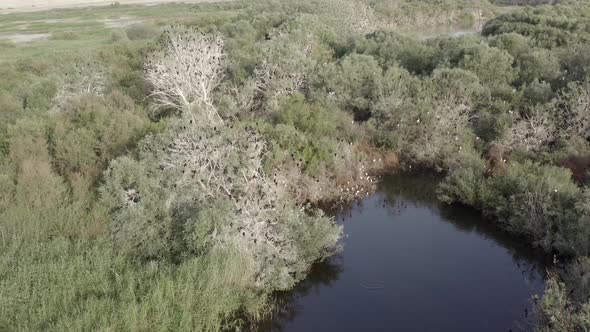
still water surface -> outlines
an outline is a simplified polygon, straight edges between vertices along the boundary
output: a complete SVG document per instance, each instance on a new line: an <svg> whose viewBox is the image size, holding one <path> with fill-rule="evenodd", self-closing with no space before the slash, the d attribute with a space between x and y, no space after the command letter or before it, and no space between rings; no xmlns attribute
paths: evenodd
<svg viewBox="0 0 590 332"><path fill-rule="evenodd" d="M281 309L274 319L264 324L261 330L272 331L524 331L531 316L532 296L543 292L545 266L543 257L495 228L477 212L464 207L450 207L437 204L434 189L437 179L429 176L398 176L385 179L377 193L337 212L338 219L344 226L343 252L327 261L316 265L307 279L300 283L294 291L280 294Z"/></svg>

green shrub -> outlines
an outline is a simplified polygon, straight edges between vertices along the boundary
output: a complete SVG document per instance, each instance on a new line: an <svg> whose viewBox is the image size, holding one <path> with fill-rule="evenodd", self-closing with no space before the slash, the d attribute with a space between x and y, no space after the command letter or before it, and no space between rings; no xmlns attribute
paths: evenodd
<svg viewBox="0 0 590 332"><path fill-rule="evenodd" d="M590 302L590 257L586 256L578 257L570 262L567 262L564 268L560 272L560 279L564 281L568 289L568 297L576 303ZM584 218L586 223L589 221L587 214ZM588 202L584 203L588 205Z"/></svg>
<svg viewBox="0 0 590 332"><path fill-rule="evenodd" d="M121 252L142 259L160 259L169 257L171 246L170 240L171 222L171 216L169 211L166 207L166 203L169 193L159 185L157 174L150 173L142 163L124 157L113 162L105 175L108 180L101 190L101 202L110 213L112 220L110 226L116 248Z"/></svg>
<svg viewBox="0 0 590 332"><path fill-rule="evenodd" d="M363 121L369 119L373 110L373 104L380 94L382 81L382 70L378 63L372 56L357 54L350 54L341 59L335 67L321 74L323 82L328 94L338 103L340 107L353 114L356 120Z"/></svg>
<svg viewBox="0 0 590 332"><path fill-rule="evenodd" d="M480 187L482 183L482 178L485 176L486 166L484 162L481 158L478 164L471 167L463 167L455 169L451 172L439 186L438 190L439 198L442 201L449 204L455 202L459 202L479 209L483 208L480 196Z"/></svg>
<svg viewBox="0 0 590 332"><path fill-rule="evenodd" d="M138 23L140 24L135 24L131 26L126 29L126 33L128 40L132 40L153 39L157 37L160 33L159 29L153 26L143 23Z"/></svg>
<svg viewBox="0 0 590 332"><path fill-rule="evenodd" d="M510 84L515 78L515 72L512 66L514 58L507 52L496 48L484 47L482 46L467 50L460 62L460 66L465 69L474 72L482 83L495 85Z"/></svg>
<svg viewBox="0 0 590 332"><path fill-rule="evenodd" d="M537 311L538 320L539 322L536 331L543 332L555 331L555 332L578 331L586 331L590 325L590 302L583 303L577 310L568 298L567 287L564 283L558 280L554 275L548 280L544 296L539 305Z"/></svg>
<svg viewBox="0 0 590 332"><path fill-rule="evenodd" d="M483 28L482 34L486 36L514 32L531 38L537 46L548 48L567 46L580 40L579 39L588 39L588 32L584 24L589 8L587 3L582 1L570 1L558 3L556 6L544 6L537 8L526 8L501 15L489 21Z"/></svg>
<svg viewBox="0 0 590 332"><path fill-rule="evenodd" d="M279 165L284 162L294 162L301 168L305 175L316 177L321 177L323 172L330 174L345 163L343 159L346 154L342 147L352 141L361 140L362 129L353 123L351 116L344 114L332 104L311 103L305 100L304 95L296 94L283 102L278 112L272 115L272 125L262 125L258 127L268 140L271 148L268 160L268 165Z"/></svg>
<svg viewBox="0 0 590 332"><path fill-rule="evenodd" d="M577 82L590 80L590 48L587 43L577 43L567 48L561 49L559 52L561 65L565 72L565 76L562 81L569 82L573 81Z"/></svg>
<svg viewBox="0 0 590 332"><path fill-rule="evenodd" d="M55 164L62 174L82 173L92 178L96 178L110 160L119 155L134 144L146 133L148 124L147 113L135 105L130 98L118 92L114 92L103 97L88 95L77 96L64 106L54 119L53 147Z"/></svg>
<svg viewBox="0 0 590 332"><path fill-rule="evenodd" d="M412 163L417 163L436 168L446 168L456 154L471 148L472 134L469 123L474 111L473 105L482 92L482 88L477 77L473 73L459 69L438 69L433 72L432 77L419 83L418 93L410 92L408 96L402 97L395 95L385 96L378 105L376 116L373 122L378 131L382 131L379 138L400 152L405 159ZM402 80L403 74L398 79Z"/></svg>
<svg viewBox="0 0 590 332"><path fill-rule="evenodd" d="M428 74L435 68L435 54L436 50L431 46L412 38L393 32L378 31L371 34L366 38L359 40L355 46L359 53L369 54L375 57L384 68L388 68L399 65L414 74Z"/></svg>
<svg viewBox="0 0 590 332"><path fill-rule="evenodd" d="M8 133L8 126L14 123L16 119L22 115L22 105L17 97L7 92L2 91L4 92L0 92L0 160L2 156L8 153L8 142L9 138Z"/></svg>
<svg viewBox="0 0 590 332"><path fill-rule="evenodd" d="M505 50L512 56L516 59L531 52L532 46L532 41L530 38L517 33L504 33L489 38L488 41L490 46Z"/></svg>
<svg viewBox="0 0 590 332"><path fill-rule="evenodd" d="M128 39L126 31L118 30L114 30L111 32L110 39L113 43L115 43L127 40Z"/></svg>
<svg viewBox="0 0 590 332"><path fill-rule="evenodd" d="M26 92L23 98L23 108L27 110L38 112L43 112L48 110L51 106L53 98L57 92L57 85L54 78L46 78L38 81L32 84Z"/></svg>
<svg viewBox="0 0 590 332"><path fill-rule="evenodd" d="M523 84L534 82L535 80L550 83L554 82L563 75L562 74L559 59L556 55L549 51L544 49L535 49L523 54L516 58L516 63L519 69L518 76L519 74L518 83Z"/></svg>
<svg viewBox="0 0 590 332"><path fill-rule="evenodd" d="M55 31L57 32L52 32L50 38L52 40L75 40L80 38L80 37L76 32L72 31Z"/></svg>
<svg viewBox="0 0 590 332"><path fill-rule="evenodd" d="M497 176L485 177L486 170L480 166L474 169L455 169L439 188L440 199L448 203L459 202L478 207L486 214L498 219L502 227L514 234L527 237L548 252L556 251L565 255L583 255L588 253L587 238L589 230L577 206L583 197L580 189L572 182L570 173L562 168L535 164L529 161L522 162L513 162L508 166L506 172Z"/></svg>
<svg viewBox="0 0 590 332"><path fill-rule="evenodd" d="M550 84L546 82L541 82L536 79L535 80L523 87L523 97L526 106L530 105L543 104L547 103L553 99L554 95L553 91Z"/></svg>
<svg viewBox="0 0 590 332"><path fill-rule="evenodd" d="M328 109L319 105L311 105L306 102L303 95L297 94L286 100L282 109L277 116L277 122L280 123L294 126L297 130L313 136L335 136L338 126L342 124L341 118L338 114L336 110Z"/></svg>
<svg viewBox="0 0 590 332"><path fill-rule="evenodd" d="M486 109L478 111L474 129L474 133L484 142L501 141L507 134L513 122L513 118L509 112L510 105L504 102L496 102L487 106Z"/></svg>

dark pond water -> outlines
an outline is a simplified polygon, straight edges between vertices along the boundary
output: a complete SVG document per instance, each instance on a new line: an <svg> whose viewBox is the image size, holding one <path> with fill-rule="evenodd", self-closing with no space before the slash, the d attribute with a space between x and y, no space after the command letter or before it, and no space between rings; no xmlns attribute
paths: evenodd
<svg viewBox="0 0 590 332"><path fill-rule="evenodd" d="M344 250L337 256L314 267L308 279L300 283L294 291L279 295L280 310L273 320L265 323L261 330L270 331L525 331L531 315L532 296L544 292L544 258L495 228L478 213L468 208L442 206L435 201L434 185L438 179L427 176L398 176L385 179L377 193L336 213L346 235L343 240Z"/></svg>

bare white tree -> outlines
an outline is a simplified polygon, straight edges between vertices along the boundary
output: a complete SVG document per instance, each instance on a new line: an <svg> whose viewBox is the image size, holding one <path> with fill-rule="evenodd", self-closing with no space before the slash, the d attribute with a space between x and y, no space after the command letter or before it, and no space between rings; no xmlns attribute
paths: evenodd
<svg viewBox="0 0 590 332"><path fill-rule="evenodd" d="M87 94L102 96L106 91L108 83L107 75L102 67L95 63L82 63L76 64L71 69L66 71L59 84L58 91L53 100L53 110L60 110L73 98L80 95Z"/></svg>
<svg viewBox="0 0 590 332"><path fill-rule="evenodd" d="M506 138L506 144L512 148L519 148L528 151L538 151L539 149L553 140L555 136L555 126L548 112L541 110L534 110L528 115L524 115L518 118L510 130Z"/></svg>
<svg viewBox="0 0 590 332"><path fill-rule="evenodd" d="M439 93L431 102L430 110L424 114L413 114L401 117L393 130L402 136L415 138L407 141L409 153L413 155L417 162L429 162L437 160L446 153L457 153L463 149L464 139L467 134L466 128L468 128L473 115L472 104L469 96L451 89Z"/></svg>
<svg viewBox="0 0 590 332"><path fill-rule="evenodd" d="M258 92L268 95L268 99L273 99L282 96L289 96L302 90L305 85L306 79L306 74L301 70L288 71L283 68L274 60L266 57L261 64L257 67L255 72L256 82L256 88Z"/></svg>
<svg viewBox="0 0 590 332"><path fill-rule="evenodd" d="M164 49L150 55L145 65L145 78L151 85L152 90L148 96L152 98L153 109L169 108L184 111L196 106L205 111L206 119L211 123L217 123L222 122L212 101L212 92L219 84L223 78L225 58L223 40L218 35L207 35L193 28L177 27L169 27L164 30ZM199 120L198 116L195 120Z"/></svg>
<svg viewBox="0 0 590 332"><path fill-rule="evenodd" d="M185 200L203 206L220 197L226 197L231 204L234 211L222 228L215 230L211 236L213 242L220 246L231 246L250 256L255 267L258 285L262 286L271 282L278 272L285 283L283 287L290 287L291 273L299 273L298 267L302 254L295 243L287 237L290 232L288 218L301 222L306 218L305 212L294 206L286 173L277 169L268 174L263 169L262 161L267 149L266 141L253 130L234 127L230 125L209 125L203 126L194 123L181 130L168 146L161 162L161 169L171 173L169 178L176 194L169 199L178 203ZM281 266L281 271L269 270L269 266ZM336 234L330 242L335 245L340 234ZM327 218L321 222L329 223Z"/></svg>

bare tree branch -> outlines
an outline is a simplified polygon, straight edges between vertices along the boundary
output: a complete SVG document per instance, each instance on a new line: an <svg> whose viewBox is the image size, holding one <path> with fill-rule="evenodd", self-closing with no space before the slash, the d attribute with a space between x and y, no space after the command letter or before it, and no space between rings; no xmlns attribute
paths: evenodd
<svg viewBox="0 0 590 332"><path fill-rule="evenodd" d="M151 85L152 90L149 96L152 100L154 111L163 108L169 108L181 111L189 110L194 106L199 106L204 112L209 123L219 123L221 120L212 101L212 92L218 85L223 77L225 58L223 40L218 36L204 34L193 28L171 27L164 30L164 50L150 54L145 67L145 78Z"/></svg>
<svg viewBox="0 0 590 332"><path fill-rule="evenodd" d="M107 87L107 76L102 67L95 63L93 64L89 63L85 64L75 64L73 68L66 72L59 85L58 91L53 100L54 110L58 110L63 109L66 104L74 97L85 94L90 94L100 96L105 94Z"/></svg>
<svg viewBox="0 0 590 332"><path fill-rule="evenodd" d="M535 110L529 115L524 115L517 119L517 121L510 130L506 139L507 145L513 148L518 148L530 151L537 151L542 147L553 140L555 136L555 127L552 120L547 112L542 110Z"/></svg>

